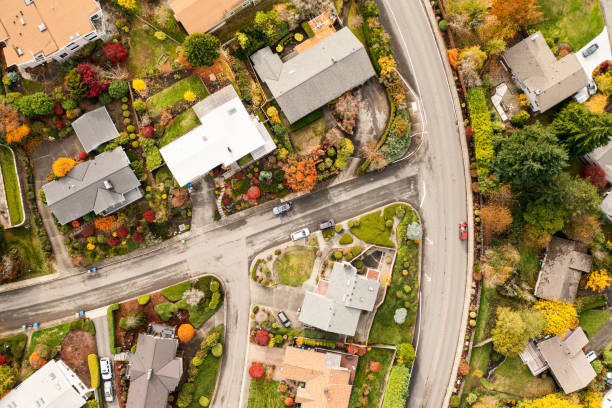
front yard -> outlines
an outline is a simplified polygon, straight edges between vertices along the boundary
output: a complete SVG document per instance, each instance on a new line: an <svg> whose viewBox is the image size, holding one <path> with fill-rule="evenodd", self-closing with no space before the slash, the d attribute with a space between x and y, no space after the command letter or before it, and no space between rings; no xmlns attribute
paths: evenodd
<svg viewBox="0 0 612 408"><path fill-rule="evenodd" d="M541 6L544 17L542 22L536 25L536 29L540 29L547 39L558 39L559 42L566 42L572 45L574 52L576 52L601 32L604 27L604 24L600 9L598 0L538 0L538 4Z"/></svg>
<svg viewBox="0 0 612 408"><path fill-rule="evenodd" d="M278 257L274 263L275 272L280 276L280 284L298 287L311 276L316 256L317 248L300 246L294 246L288 248L282 255Z"/></svg>
<svg viewBox="0 0 612 408"><path fill-rule="evenodd" d="M279 394L278 389L280 382L272 380L260 379L251 379L250 382L247 406L249 408L284 408L285 406L283 397Z"/></svg>

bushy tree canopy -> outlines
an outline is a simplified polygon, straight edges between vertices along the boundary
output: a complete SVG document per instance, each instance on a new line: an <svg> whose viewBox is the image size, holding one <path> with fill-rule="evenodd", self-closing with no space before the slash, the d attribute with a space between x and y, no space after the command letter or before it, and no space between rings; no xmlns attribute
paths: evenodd
<svg viewBox="0 0 612 408"><path fill-rule="evenodd" d="M53 112L54 105L50 97L46 93L42 92L38 92L31 95L24 96L15 102L15 107L23 114L27 116L45 115L49 114Z"/></svg>
<svg viewBox="0 0 612 408"><path fill-rule="evenodd" d="M556 116L551 126L552 132L556 135L559 140L567 149L570 157L580 157L591 152L596 148L607 144L612 136L612 114L606 113L596 113L592 112L584 105L573 102L564 107Z"/></svg>
<svg viewBox="0 0 612 408"><path fill-rule="evenodd" d="M187 37L184 42L183 45L185 49L185 57L190 64L195 67L208 66L212 65L214 61L219 55L218 51L220 44L219 40L213 35L201 33L196 33Z"/></svg>

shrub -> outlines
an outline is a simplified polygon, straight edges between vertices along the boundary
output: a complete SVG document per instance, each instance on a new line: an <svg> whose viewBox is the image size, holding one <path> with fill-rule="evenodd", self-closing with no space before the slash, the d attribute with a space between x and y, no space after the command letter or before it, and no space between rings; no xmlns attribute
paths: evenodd
<svg viewBox="0 0 612 408"><path fill-rule="evenodd" d="M459 406L461 402L461 398L457 395L452 395L450 401L450 406L454 408L460 407Z"/></svg>
<svg viewBox="0 0 612 408"><path fill-rule="evenodd" d="M350 233L346 233L340 238L339 242L342 246L343 245L349 244L353 242L353 238Z"/></svg>
<svg viewBox="0 0 612 408"><path fill-rule="evenodd" d="M154 309L158 314L162 320L166 322L170 320L174 314L178 311L178 307L176 304L169 302L165 302L159 304L154 307Z"/></svg>
<svg viewBox="0 0 612 408"><path fill-rule="evenodd" d="M194 328L191 324L185 323L180 325L177 331L177 335L180 341L184 343L188 342L194 338L195 332Z"/></svg>
<svg viewBox="0 0 612 408"><path fill-rule="evenodd" d="M269 334L267 331L263 330L258 330L256 333L255 337L255 341L258 345L263 346L267 346L269 342L270 338Z"/></svg>
<svg viewBox="0 0 612 408"><path fill-rule="evenodd" d="M195 67L207 66L211 66L214 61L219 55L218 51L220 44L219 40L213 35L201 33L195 33L187 37L183 43L186 59L189 64Z"/></svg>
<svg viewBox="0 0 612 408"><path fill-rule="evenodd" d="M439 24L438 25L440 30L444 32L447 31L448 27L448 22L447 24L446 20L440 20Z"/></svg>
<svg viewBox="0 0 612 408"><path fill-rule="evenodd" d="M223 352L223 346L221 343L217 343L212 349L211 352L213 356L218 358L221 357L221 356Z"/></svg>
<svg viewBox="0 0 612 408"><path fill-rule="evenodd" d="M26 95L21 98L15 103L15 107L18 111L27 116L45 115L49 114L53 112L54 106L53 102L50 97L46 93L42 92L38 92L31 95Z"/></svg>
<svg viewBox="0 0 612 408"><path fill-rule="evenodd" d="M523 110L520 113L511 117L510 122L514 127L522 128L530 118L530 114L527 111Z"/></svg>
<svg viewBox="0 0 612 408"><path fill-rule="evenodd" d="M132 235L132 238L133 242L137 243L141 243L144 239L144 236L140 233L137 232Z"/></svg>
<svg viewBox="0 0 612 408"><path fill-rule="evenodd" d="M205 396L201 396L198 401L198 402L200 406L205 408L209 406L210 402L209 398L208 398Z"/></svg>
<svg viewBox="0 0 612 408"><path fill-rule="evenodd" d="M192 383L185 383L182 387L178 395L177 402L177 406L180 408L187 408L191 403L193 398L193 394L195 390L195 385Z"/></svg>
<svg viewBox="0 0 612 408"><path fill-rule="evenodd" d="M136 100L133 104L134 109L138 112L142 112L146 110L147 106L145 102L141 100Z"/></svg>
<svg viewBox="0 0 612 408"><path fill-rule="evenodd" d="M397 365L392 367L387 385L385 389L384 398L382 408L404 408L406 404L406 400L408 395L408 389L410 381L410 370L406 367L401 365Z"/></svg>
<svg viewBox="0 0 612 408"><path fill-rule="evenodd" d="M107 320L109 331L109 343L110 353L113 354L120 352L121 350L116 351L115 344L115 332L114 315L114 311L119 309L119 304L111 304L107 309Z"/></svg>
<svg viewBox="0 0 612 408"><path fill-rule="evenodd" d="M249 369L249 376L254 379L258 379L263 377L265 371L262 365L258 363L253 363Z"/></svg>
<svg viewBox="0 0 612 408"><path fill-rule="evenodd" d="M124 48L121 43L118 42L114 43L108 43L104 46L103 51L106 58L110 61L116 64L125 61L127 58L127 52Z"/></svg>
<svg viewBox="0 0 612 408"><path fill-rule="evenodd" d="M395 310L394 317L394 321L398 324L402 324L405 322L407 315L407 309L403 308L399 308Z"/></svg>
<svg viewBox="0 0 612 408"><path fill-rule="evenodd" d="M52 166L53 174L57 177L64 177L74 166L79 163L72 159L71 158L61 157L54 162Z"/></svg>
<svg viewBox="0 0 612 408"><path fill-rule="evenodd" d="M343 226L340 224L336 224L334 228L335 230L335 232L339 233L343 231Z"/></svg>
<svg viewBox="0 0 612 408"><path fill-rule="evenodd" d="M143 218L148 222L152 222L156 219L155 214L152 210L148 210L143 213Z"/></svg>
<svg viewBox="0 0 612 408"><path fill-rule="evenodd" d="M476 87L469 90L467 95L468 105L470 113L472 129L474 134L475 154L478 165L478 174L481 190L486 187L487 181L489 177L491 163L494 156L494 150L492 142L493 132L491 118L487 106L487 97L484 89L480 87Z"/></svg>
<svg viewBox="0 0 612 408"><path fill-rule="evenodd" d="M216 292L219 291L220 285L219 281L215 280L211 281L209 288L212 292Z"/></svg>
<svg viewBox="0 0 612 408"><path fill-rule="evenodd" d="M135 329L139 328L146 323L146 317L143 311L139 309L134 309L129 313L125 319L125 326L128 330Z"/></svg>
<svg viewBox="0 0 612 408"><path fill-rule="evenodd" d="M123 97L127 94L129 90L129 86L127 82L122 80L118 79L112 81L108 88L108 92L111 97L115 99L119 99Z"/></svg>
<svg viewBox="0 0 612 408"><path fill-rule="evenodd" d="M145 82L141 79L137 79L139 78L132 80L132 87L135 91L139 93L145 89L146 89L147 86Z"/></svg>
<svg viewBox="0 0 612 408"><path fill-rule="evenodd" d="M150 299L150 295L142 295L137 298L138 303L141 305L145 305L149 303Z"/></svg>

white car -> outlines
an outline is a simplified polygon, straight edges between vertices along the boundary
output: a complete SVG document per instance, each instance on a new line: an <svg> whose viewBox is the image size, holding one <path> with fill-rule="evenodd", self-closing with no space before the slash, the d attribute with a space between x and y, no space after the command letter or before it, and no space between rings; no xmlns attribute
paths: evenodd
<svg viewBox="0 0 612 408"><path fill-rule="evenodd" d="M597 357L596 353L593 351L589 351L586 355L586 357L589 363L593 362Z"/></svg>
<svg viewBox="0 0 612 408"><path fill-rule="evenodd" d="M300 239L308 237L310 233L308 228L303 228L291 234L291 239L294 241L300 240Z"/></svg>
<svg viewBox="0 0 612 408"><path fill-rule="evenodd" d="M101 358L100 361L100 367L101 375L103 380L111 380L112 378L112 364L110 359L108 358Z"/></svg>
<svg viewBox="0 0 612 408"><path fill-rule="evenodd" d="M113 384L109 381L104 381L103 385L104 397L106 402L113 402L114 400L114 393L112 385Z"/></svg>

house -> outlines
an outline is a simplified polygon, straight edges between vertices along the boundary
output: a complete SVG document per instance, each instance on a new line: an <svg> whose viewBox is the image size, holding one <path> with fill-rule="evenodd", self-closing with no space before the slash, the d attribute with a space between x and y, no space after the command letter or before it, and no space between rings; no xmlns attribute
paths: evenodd
<svg viewBox="0 0 612 408"><path fill-rule="evenodd" d="M612 222L612 195L608 193L606 193L604 197L604 198L600 204L600 208L608 220L608 221Z"/></svg>
<svg viewBox="0 0 612 408"><path fill-rule="evenodd" d="M599 0L600 9L601 11L605 26L608 27L607 33L609 40L609 44L612 44L612 0Z"/></svg>
<svg viewBox="0 0 612 408"><path fill-rule="evenodd" d="M90 391L73 371L62 360L51 360L35 372L0 400L0 408L79 408L85 405Z"/></svg>
<svg viewBox="0 0 612 408"><path fill-rule="evenodd" d="M190 34L201 32L210 32L219 28L225 24L226 19L243 9L257 3L257 0L172 0L169 5L173 11L176 19L185 29Z"/></svg>
<svg viewBox="0 0 612 408"><path fill-rule="evenodd" d="M8 67L15 66L22 68L34 67L49 60L62 61L71 56L79 49L90 42L105 36L102 8L96 0L3 0L0 18L0 40L5 46L3 53Z"/></svg>
<svg viewBox="0 0 612 408"><path fill-rule="evenodd" d="M129 353L127 375L130 381L127 403L127 408L163 408L167 406L168 395L175 390L179 383L183 372L183 359L176 356L179 341L173 336L159 336L140 333L138 336L136 354Z"/></svg>
<svg viewBox="0 0 612 408"><path fill-rule="evenodd" d="M322 330L350 336L355 334L362 311L373 311L376 301L380 284L378 280L358 275L356 270L351 264L335 262L332 269L330 280L320 279L314 291L306 293L298 318L302 323Z"/></svg>
<svg viewBox="0 0 612 408"><path fill-rule="evenodd" d="M546 255L540 270L534 293L539 298L551 300L559 300L572 303L574 302L582 272L590 272L591 268L592 259L590 255L575 250L575 242L557 237L553 237L548 247Z"/></svg>
<svg viewBox="0 0 612 408"><path fill-rule="evenodd" d="M119 137L119 133L112 120L105 106L103 106L86 113L82 115L71 124L84 150L88 153L94 150L103 144Z"/></svg>
<svg viewBox="0 0 612 408"><path fill-rule="evenodd" d="M284 62L280 58L270 47L262 48L251 56L255 71L261 80L267 85L289 122L293 123L348 91L362 84L375 75L375 73L364 46L349 29L345 27Z"/></svg>
<svg viewBox="0 0 612 408"><path fill-rule="evenodd" d="M58 221L62 225L92 212L106 216L141 198L143 194L140 188L140 183L130 166L130 161L121 147L117 147L113 150L101 153L92 160L86 161L77 165L65 176L42 186L47 204Z"/></svg>
<svg viewBox="0 0 612 408"><path fill-rule="evenodd" d="M323 352L287 347L284 356L282 366L280 370L282 378L304 383L304 385L297 388L295 402L300 403L302 408L348 408L352 387L352 382L357 365L358 357L335 352Z"/></svg>
<svg viewBox="0 0 612 408"><path fill-rule="evenodd" d="M160 152L165 161L178 183L183 186L205 175L211 170L220 165L228 167L235 164L241 158L249 154L256 160L275 150L276 146L265 127L255 116L249 115L232 85L228 85L194 105L193 109L202 123L178 139L161 148Z"/></svg>
<svg viewBox="0 0 612 408"><path fill-rule="evenodd" d="M577 391L585 387L595 378L596 374L582 349L589 342L583 330L579 327L563 336L551 337L538 342L531 340L525 350L518 355L535 377L549 368L553 377L566 394Z"/></svg>
<svg viewBox="0 0 612 408"><path fill-rule="evenodd" d="M512 78L523 91L528 99L534 112L544 112L573 95L581 91L586 93L588 79L576 55L571 53L558 60L550 49L541 32L539 31L506 50L503 54L503 60L512 73Z"/></svg>

